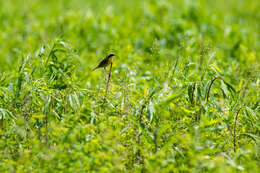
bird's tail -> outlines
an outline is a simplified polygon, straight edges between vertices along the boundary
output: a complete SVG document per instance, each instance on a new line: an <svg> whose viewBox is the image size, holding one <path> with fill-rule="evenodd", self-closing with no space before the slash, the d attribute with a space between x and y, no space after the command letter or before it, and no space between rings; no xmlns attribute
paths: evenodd
<svg viewBox="0 0 260 173"><path fill-rule="evenodd" d="M96 67L92 69L92 72L96 70L97 69L99 68L97 67Z"/></svg>

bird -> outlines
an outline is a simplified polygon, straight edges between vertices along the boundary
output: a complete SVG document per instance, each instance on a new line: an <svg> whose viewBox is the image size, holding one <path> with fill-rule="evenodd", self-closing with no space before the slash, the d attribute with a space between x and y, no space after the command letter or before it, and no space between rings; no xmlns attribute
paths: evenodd
<svg viewBox="0 0 260 173"><path fill-rule="evenodd" d="M104 68L108 66L108 65L112 63L113 59L113 55L114 56L116 55L114 53L110 53L105 57L107 58L105 58L99 63L97 67L96 67L91 71L95 71L96 69L104 67Z"/></svg>

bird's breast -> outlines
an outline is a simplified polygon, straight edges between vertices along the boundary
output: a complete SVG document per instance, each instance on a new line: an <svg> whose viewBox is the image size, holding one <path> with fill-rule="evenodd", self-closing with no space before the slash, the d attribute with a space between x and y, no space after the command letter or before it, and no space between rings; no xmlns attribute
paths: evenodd
<svg viewBox="0 0 260 173"><path fill-rule="evenodd" d="M111 64L113 60L113 58L111 57L109 58L108 59L108 64Z"/></svg>

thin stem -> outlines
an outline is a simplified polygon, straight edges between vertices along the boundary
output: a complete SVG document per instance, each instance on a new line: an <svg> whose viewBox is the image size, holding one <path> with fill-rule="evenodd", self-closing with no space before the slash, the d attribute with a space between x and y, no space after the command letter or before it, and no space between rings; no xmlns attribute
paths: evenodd
<svg viewBox="0 0 260 173"><path fill-rule="evenodd" d="M213 78L210 84L207 94L207 101L208 103L209 95L210 91L213 84L215 80L219 78L220 77L217 77Z"/></svg>
<svg viewBox="0 0 260 173"><path fill-rule="evenodd" d="M41 132L41 127L42 126L38 127L37 131L38 137L38 138L41 142L41 135L42 137ZM39 122L39 121L37 118L37 126Z"/></svg>
<svg viewBox="0 0 260 173"><path fill-rule="evenodd" d="M142 157L140 147L139 149L138 147L137 156L140 164L141 162L142 164ZM141 134L142 134L140 129L138 136L137 143L138 141L139 148L141 145Z"/></svg>
<svg viewBox="0 0 260 173"><path fill-rule="evenodd" d="M110 81L112 72L112 67L113 63L111 62L110 68L108 76L108 78L106 86L105 99L107 95L107 94Z"/></svg>
<svg viewBox="0 0 260 173"><path fill-rule="evenodd" d="M141 125L142 121L142 117L143 111L146 106L146 101L144 101L144 103L142 105L140 113L138 119L139 125ZM137 140L139 147L140 147L142 146L141 145L141 139L142 131L140 127L138 136ZM141 151L139 148L137 153L138 157L138 159L140 162L141 164L143 162L142 158Z"/></svg>
<svg viewBox="0 0 260 173"><path fill-rule="evenodd" d="M149 100L151 97L150 95L149 97L145 99L141 107L140 113L138 119L139 124L141 127L142 122L142 118L143 112L147 105ZM141 128L143 127L139 128L139 133L137 139L137 140L139 147L142 147L141 146L142 142L141 140L142 130ZM144 163L143 159L140 148L137 151L137 153L138 159L141 165L142 164Z"/></svg>
<svg viewBox="0 0 260 173"><path fill-rule="evenodd" d="M48 144L48 113L46 113L45 118L45 126L46 130L45 139L46 144Z"/></svg>
<svg viewBox="0 0 260 173"><path fill-rule="evenodd" d="M200 122L201 115L202 109L202 108L203 107L199 106L199 110L196 117L196 121L199 122Z"/></svg>
<svg viewBox="0 0 260 173"><path fill-rule="evenodd" d="M196 87L196 81L193 86L192 91L191 104L193 104L194 100L194 94Z"/></svg>
<svg viewBox="0 0 260 173"><path fill-rule="evenodd" d="M240 111L242 107L240 107L237 112L235 118L234 126L233 131L233 140L234 152L236 152L236 127L238 119L238 116Z"/></svg>
<svg viewBox="0 0 260 173"><path fill-rule="evenodd" d="M154 140L155 150L155 154L157 152L158 148L157 138L158 134L159 126L159 120L157 119L156 123L156 127L154 133Z"/></svg>

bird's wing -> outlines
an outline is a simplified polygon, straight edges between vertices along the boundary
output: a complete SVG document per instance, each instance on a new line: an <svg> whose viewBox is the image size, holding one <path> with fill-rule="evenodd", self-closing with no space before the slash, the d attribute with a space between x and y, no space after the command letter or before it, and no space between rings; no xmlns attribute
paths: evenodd
<svg viewBox="0 0 260 173"><path fill-rule="evenodd" d="M96 67L91 71L93 71L99 68L106 66L108 60L107 59L106 57L105 59L104 59L99 63L97 67Z"/></svg>
<svg viewBox="0 0 260 173"><path fill-rule="evenodd" d="M107 66L108 60L106 57L105 59L100 62L98 66L99 67L104 67L106 64Z"/></svg>

